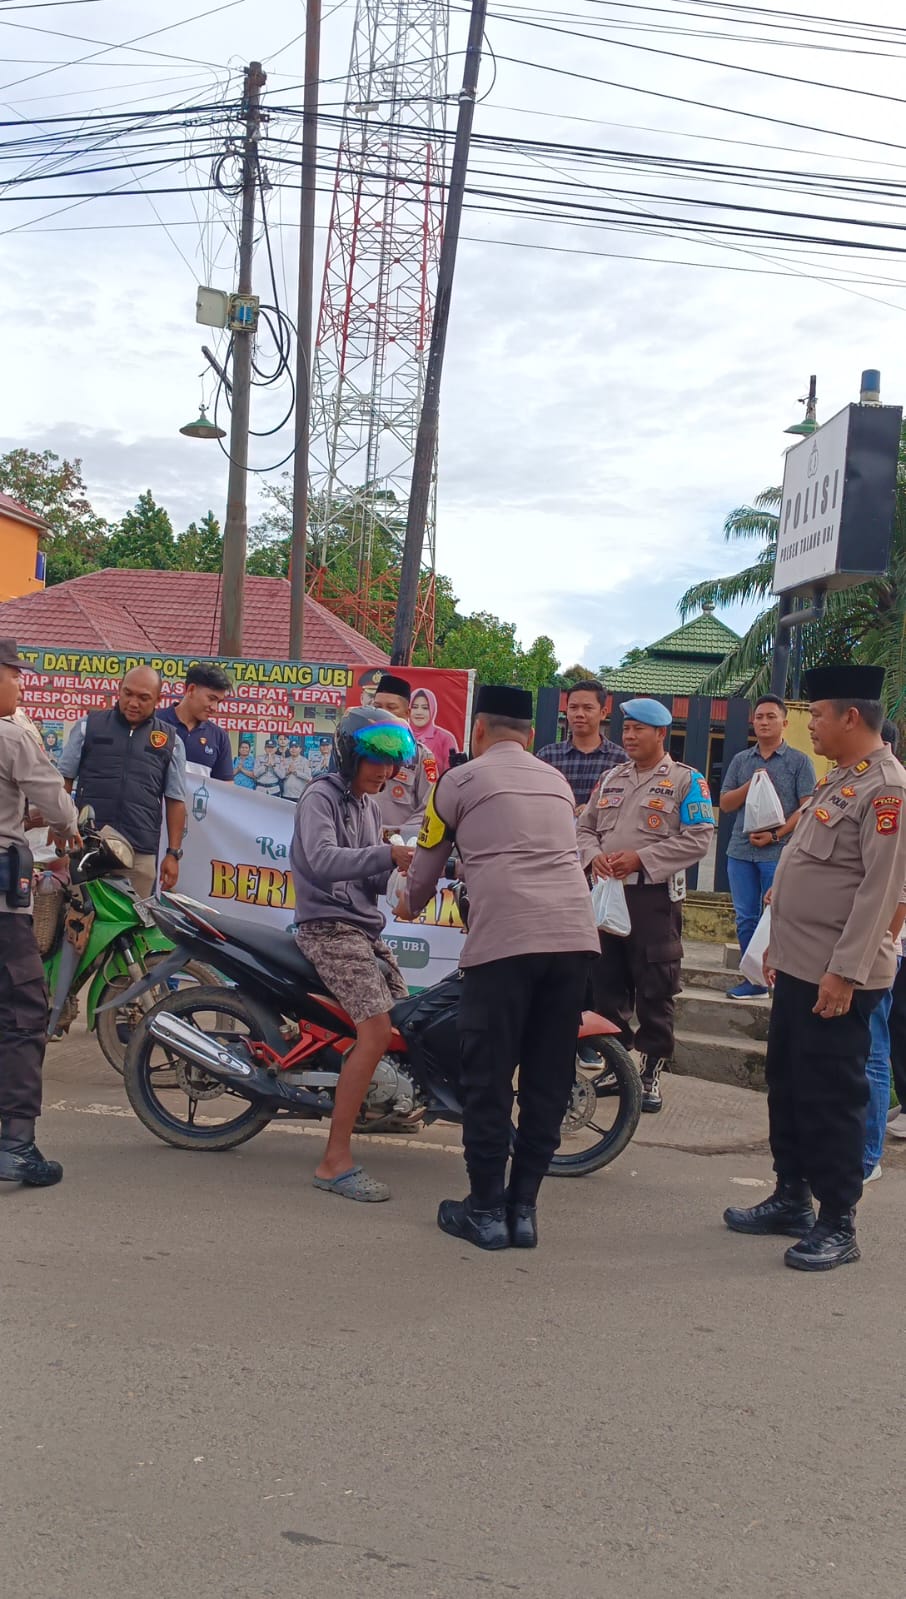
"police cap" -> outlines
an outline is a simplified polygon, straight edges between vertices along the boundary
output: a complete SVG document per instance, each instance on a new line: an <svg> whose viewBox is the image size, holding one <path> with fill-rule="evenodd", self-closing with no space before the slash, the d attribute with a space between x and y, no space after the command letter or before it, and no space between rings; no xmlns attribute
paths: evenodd
<svg viewBox="0 0 906 1599"><path fill-rule="evenodd" d="M621 707L623 719L637 722L657 728L666 728L672 724L672 713L657 700L647 697L641 697L625 701Z"/></svg>

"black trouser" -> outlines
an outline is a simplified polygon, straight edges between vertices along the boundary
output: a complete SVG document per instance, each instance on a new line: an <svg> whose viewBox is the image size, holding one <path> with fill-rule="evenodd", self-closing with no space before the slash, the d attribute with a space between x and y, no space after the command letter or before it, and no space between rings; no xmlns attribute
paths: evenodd
<svg viewBox="0 0 906 1599"><path fill-rule="evenodd" d="M771 1149L778 1178L807 1180L817 1199L835 1213L850 1211L861 1197L866 1113L869 1096L866 1066L870 1048L870 1015L885 990L855 989L849 1013L826 1020L813 1014L819 987L778 971L770 1019L766 1063Z"/></svg>
<svg viewBox="0 0 906 1599"><path fill-rule="evenodd" d="M507 1161L510 1153L514 1074L519 1067L518 1101L519 1113L509 1191L515 1202L532 1204L560 1140L560 1130L575 1076L577 1040L591 955L582 953L522 954L465 968L458 1022L460 1042L464 1148L472 1195L480 1209L503 1203Z"/></svg>
<svg viewBox="0 0 906 1599"><path fill-rule="evenodd" d="M653 1059L670 1060L674 1054L675 997L681 986L682 938L682 904L671 902L666 885L628 885L626 895L632 930L626 939L601 931L601 960L595 962L592 977L593 1008L621 1027L621 1041L628 1050L634 1046L643 1054ZM630 1023L634 1011L640 1023L635 1034Z"/></svg>
<svg viewBox="0 0 906 1599"><path fill-rule="evenodd" d="M890 1040L890 1057L893 1082L897 1099L906 1112L906 960L902 960L893 985L892 1002L889 1020Z"/></svg>
<svg viewBox="0 0 906 1599"><path fill-rule="evenodd" d="M11 1117L33 1119L40 1115L42 1073L48 1014L48 1000L41 958L35 940L31 916L0 911L0 1116L5 1120Z"/></svg>

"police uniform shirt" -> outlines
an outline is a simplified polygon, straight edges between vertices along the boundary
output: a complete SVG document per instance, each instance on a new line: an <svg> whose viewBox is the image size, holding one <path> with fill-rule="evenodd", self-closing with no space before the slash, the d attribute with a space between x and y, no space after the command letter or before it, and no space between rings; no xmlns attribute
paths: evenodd
<svg viewBox="0 0 906 1599"><path fill-rule="evenodd" d="M714 833L714 819L709 789L702 773L667 756L654 768L641 773L633 761L603 774L577 824L577 839L581 864L586 868L599 853L637 852L642 862L643 872L623 879L627 884L667 882L673 875L693 865L706 854Z"/></svg>
<svg viewBox="0 0 906 1599"><path fill-rule="evenodd" d="M579 952L598 953L600 948L588 887L576 856L574 795L562 775L513 741L499 741L478 758L446 771L429 800L419 843L406 881L410 908L416 916L429 901L444 870L453 839L462 860L470 906L469 926L460 963L465 968L525 954Z"/></svg>
<svg viewBox="0 0 906 1599"><path fill-rule="evenodd" d="M418 743L418 763L412 768L401 768L398 773L387 781L380 793L376 796L381 815L383 827L386 831L403 832L407 837L416 833L421 826L428 798L439 774L436 758L423 744Z"/></svg>
<svg viewBox="0 0 906 1599"><path fill-rule="evenodd" d="M769 963L773 968L815 985L827 971L868 989L888 989L896 973L896 950L888 928L902 896L906 859L906 830L902 818L906 795L906 770L885 746L853 765L837 767L819 782L812 795L803 802L801 818L778 866L772 891Z"/></svg>
<svg viewBox="0 0 906 1599"><path fill-rule="evenodd" d="M77 827L76 805L64 789L62 778L45 752L36 742L28 729L11 718L0 718L0 851L6 851L10 845L25 845L24 811L27 800L40 811L50 826L72 833ZM11 910L0 894L0 912Z"/></svg>

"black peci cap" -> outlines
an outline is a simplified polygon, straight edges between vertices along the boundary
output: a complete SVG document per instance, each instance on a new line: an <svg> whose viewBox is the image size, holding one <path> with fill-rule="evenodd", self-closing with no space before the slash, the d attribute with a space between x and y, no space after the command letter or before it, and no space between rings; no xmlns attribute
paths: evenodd
<svg viewBox="0 0 906 1599"><path fill-rule="evenodd" d="M28 664L18 653L16 638L8 637L0 638L0 665L15 670L26 668Z"/></svg>
<svg viewBox="0 0 906 1599"><path fill-rule="evenodd" d="M813 668L802 676L806 696L809 701L830 700L848 700L852 702L859 700L879 702L882 696L885 673L883 668L865 665L843 665Z"/></svg>
<svg viewBox="0 0 906 1599"><path fill-rule="evenodd" d="M531 722L533 715L533 698L529 691L505 685L482 685L478 691L475 704L475 715L484 714Z"/></svg>
<svg viewBox="0 0 906 1599"><path fill-rule="evenodd" d="M375 694L392 694L403 698L408 702L411 698L411 686L406 680L391 674L383 674L377 682L375 690Z"/></svg>

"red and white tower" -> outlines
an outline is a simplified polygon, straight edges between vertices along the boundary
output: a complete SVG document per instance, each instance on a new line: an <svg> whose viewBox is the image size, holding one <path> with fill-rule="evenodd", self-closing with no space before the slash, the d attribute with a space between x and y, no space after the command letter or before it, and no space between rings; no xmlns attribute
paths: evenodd
<svg viewBox="0 0 906 1599"><path fill-rule="evenodd" d="M310 554L313 592L352 625L390 643L393 627L392 579L382 575L374 544L380 526L404 530L434 302L445 193L444 135L449 19L448 0L357 0L346 103L341 130L312 377ZM426 532L416 637L433 655L436 473Z"/></svg>

